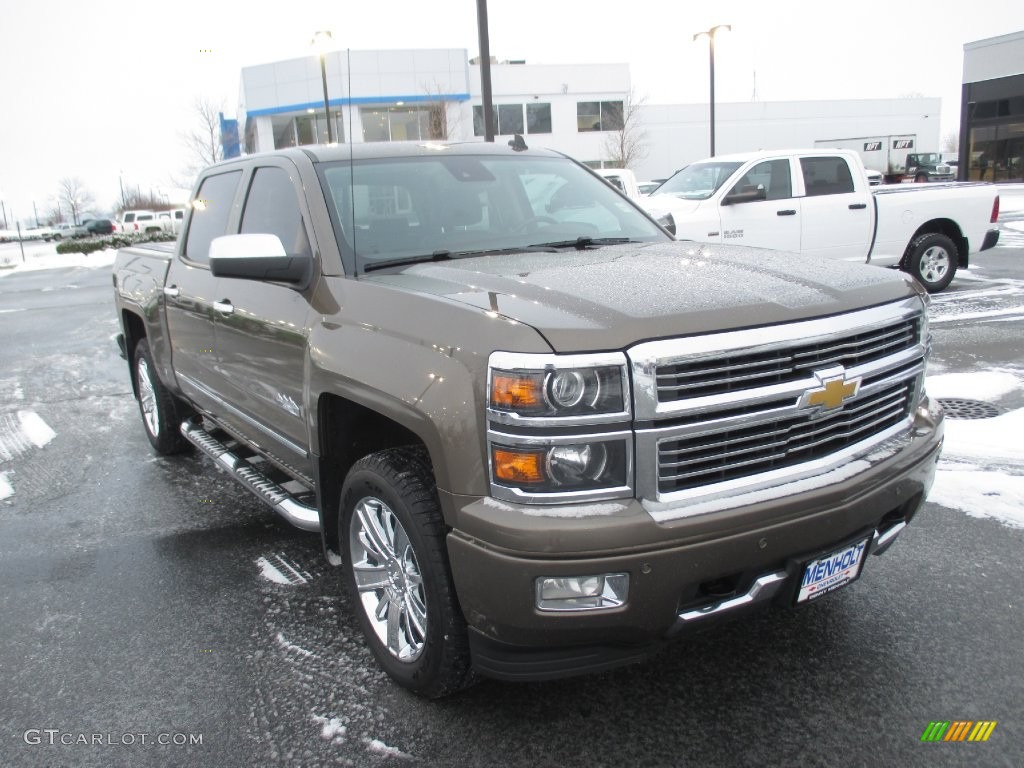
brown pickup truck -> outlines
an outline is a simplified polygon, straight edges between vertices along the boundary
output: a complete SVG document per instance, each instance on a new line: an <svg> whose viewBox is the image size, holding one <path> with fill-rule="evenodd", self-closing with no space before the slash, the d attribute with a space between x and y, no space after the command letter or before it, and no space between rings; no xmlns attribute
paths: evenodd
<svg viewBox="0 0 1024 768"><path fill-rule="evenodd" d="M479 674L509 680L541 679L594 671L638 660L687 629L763 604L807 604L871 571L866 555L885 551L920 508L933 479L943 431L941 408L923 390L929 339L925 291L902 273L760 249L675 241L641 210L583 166L558 153L476 143L463 145L352 145L295 149L221 162L202 173L178 244L124 248L114 266L115 300L123 331L120 340L149 441L163 455L194 445L296 526L321 533L327 560L340 567L358 619L378 662L398 683L427 697L451 693Z"/></svg>

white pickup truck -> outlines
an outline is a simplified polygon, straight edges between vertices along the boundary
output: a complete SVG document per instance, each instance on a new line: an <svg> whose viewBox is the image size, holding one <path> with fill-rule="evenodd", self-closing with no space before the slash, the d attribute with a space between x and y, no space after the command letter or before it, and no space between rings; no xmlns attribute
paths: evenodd
<svg viewBox="0 0 1024 768"><path fill-rule="evenodd" d="M989 183L968 183L870 187L860 158L853 151L831 149L768 151L715 157L687 166L664 183L655 194L637 201L680 239L754 246L900 268L910 273L931 292L941 291L949 284L958 268L968 268L970 255L997 245L998 189Z"/></svg>

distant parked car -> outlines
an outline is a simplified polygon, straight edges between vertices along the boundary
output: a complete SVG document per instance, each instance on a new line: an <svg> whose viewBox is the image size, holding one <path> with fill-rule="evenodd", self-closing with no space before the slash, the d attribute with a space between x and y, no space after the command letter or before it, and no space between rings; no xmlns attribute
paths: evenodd
<svg viewBox="0 0 1024 768"><path fill-rule="evenodd" d="M53 240L58 241L65 239L71 239L85 237L88 233L84 225L78 225L70 223L61 223L53 225Z"/></svg>
<svg viewBox="0 0 1024 768"><path fill-rule="evenodd" d="M110 219L93 219L84 224L88 233L94 235L108 235L114 233L118 229L116 223Z"/></svg>
<svg viewBox="0 0 1024 768"><path fill-rule="evenodd" d="M882 185L884 178L882 173L876 170L869 169L865 169L865 173L870 186Z"/></svg>

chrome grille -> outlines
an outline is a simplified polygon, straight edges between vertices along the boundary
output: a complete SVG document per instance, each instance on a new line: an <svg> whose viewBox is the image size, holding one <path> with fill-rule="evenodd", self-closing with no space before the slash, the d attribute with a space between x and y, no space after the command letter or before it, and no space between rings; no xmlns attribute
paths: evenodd
<svg viewBox="0 0 1024 768"><path fill-rule="evenodd" d="M727 428L686 439L661 441L658 448L658 492L662 494L723 482L796 465L835 453L898 424L907 418L913 392L912 383L905 381L885 388L870 396L855 399L841 408L823 415L808 411L752 426Z"/></svg>
<svg viewBox="0 0 1024 768"><path fill-rule="evenodd" d="M662 402L724 393L756 387L797 381L806 378L811 371L837 365L849 368L880 359L913 347L919 336L918 319L908 318L885 327L787 348L738 353L657 366L657 399Z"/></svg>
<svg viewBox="0 0 1024 768"><path fill-rule="evenodd" d="M913 412L921 391L928 345L924 302L915 297L885 305L829 317L775 326L640 343L629 350L634 395L636 488L639 499L657 506L648 510L657 521L701 513L699 501L774 487L821 474L846 465L894 439L902 439L909 433Z"/></svg>

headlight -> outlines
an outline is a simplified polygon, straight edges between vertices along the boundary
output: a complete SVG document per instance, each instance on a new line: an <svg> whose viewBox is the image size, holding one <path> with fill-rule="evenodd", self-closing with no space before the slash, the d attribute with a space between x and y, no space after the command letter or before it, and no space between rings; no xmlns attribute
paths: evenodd
<svg viewBox="0 0 1024 768"><path fill-rule="evenodd" d="M628 416L628 385L624 356L618 353L568 356L495 353L491 356L488 386L488 406L492 416L502 423L514 423L525 420L558 419L562 423L596 423L601 421L620 420Z"/></svg>
<svg viewBox="0 0 1024 768"><path fill-rule="evenodd" d="M548 504L629 497L632 493L632 458L631 403L625 354L619 353L564 355L496 352L490 355L487 385L488 451L492 496L519 502Z"/></svg>
<svg viewBox="0 0 1024 768"><path fill-rule="evenodd" d="M584 442L564 443L539 445L525 442L521 444L494 442L490 444L492 476L494 482L505 487L518 489L529 494L544 493L571 493L604 489L622 489L627 487L629 466L627 443L625 439L607 440L589 438Z"/></svg>

